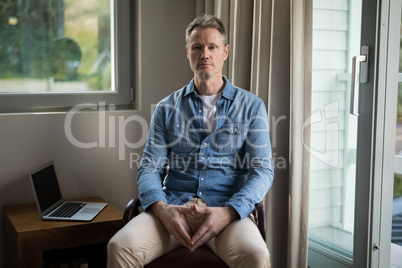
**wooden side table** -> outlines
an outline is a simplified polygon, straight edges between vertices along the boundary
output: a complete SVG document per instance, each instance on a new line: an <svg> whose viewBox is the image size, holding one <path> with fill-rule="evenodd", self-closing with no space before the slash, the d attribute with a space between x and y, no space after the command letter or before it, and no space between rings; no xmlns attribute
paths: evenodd
<svg viewBox="0 0 402 268"><path fill-rule="evenodd" d="M47 251L80 247L91 245L106 244L110 239L122 226L122 213L109 204L90 222L64 221L43 221L40 217L36 204L26 204L22 205L2 206L3 245L4 259L4 267L32 267L43 268L43 253ZM98 202L106 202L98 197L91 197L89 198L76 199L75 201Z"/></svg>

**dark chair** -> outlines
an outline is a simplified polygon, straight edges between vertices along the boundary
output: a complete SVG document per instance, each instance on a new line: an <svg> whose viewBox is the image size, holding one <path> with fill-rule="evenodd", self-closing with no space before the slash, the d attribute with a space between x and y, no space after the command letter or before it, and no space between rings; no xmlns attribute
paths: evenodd
<svg viewBox="0 0 402 268"><path fill-rule="evenodd" d="M195 268L213 268L228 267L225 263L206 246L203 246L191 253L186 247L181 247L156 259L144 267L148 268L181 268L179 267L188 268L188 267ZM141 205L138 196L137 198L130 200L125 209L123 216L123 226L140 213L139 209ZM253 214L259 230L265 242L265 218L263 202L256 204Z"/></svg>

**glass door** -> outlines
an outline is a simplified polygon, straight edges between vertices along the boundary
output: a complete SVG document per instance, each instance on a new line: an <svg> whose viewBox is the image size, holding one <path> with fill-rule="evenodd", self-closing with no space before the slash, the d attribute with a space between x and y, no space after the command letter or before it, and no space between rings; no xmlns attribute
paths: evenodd
<svg viewBox="0 0 402 268"><path fill-rule="evenodd" d="M402 267L402 34L400 32L399 63L397 107L397 118L396 122L395 145L394 177L393 190L392 197L393 195L392 213L391 236L390 263L391 267ZM399 27L399 28L401 32L401 27ZM400 25L402 25L402 20Z"/></svg>
<svg viewBox="0 0 402 268"><path fill-rule="evenodd" d="M313 1L313 61L311 145L308 149L311 154L310 179L309 234L309 255L308 266L312 268L319 267L367 267L370 244L370 212L373 181L372 167L374 124L374 106L373 102L374 94L377 42L377 24L378 12L377 1L354 0L328 1L317 0Z"/></svg>
<svg viewBox="0 0 402 268"><path fill-rule="evenodd" d="M378 262L380 267L390 267L395 268L402 267L402 54L401 9L402 5L401 0L395 0L391 2L389 20L390 22L388 42L388 70L385 76L385 80L387 84L387 95L392 96L385 99L385 119L384 136L388 138L384 140L383 153L384 156L383 173L380 190L381 198L379 213L381 219L379 226L373 228L379 228L379 234L380 248ZM386 166L388 162L394 166Z"/></svg>
<svg viewBox="0 0 402 268"><path fill-rule="evenodd" d="M402 267L402 61L400 57L399 66L398 93L397 102L397 117L396 126L395 145L394 178L393 189L392 218L390 257L390 261L391 267ZM401 51L399 55L402 55Z"/></svg>

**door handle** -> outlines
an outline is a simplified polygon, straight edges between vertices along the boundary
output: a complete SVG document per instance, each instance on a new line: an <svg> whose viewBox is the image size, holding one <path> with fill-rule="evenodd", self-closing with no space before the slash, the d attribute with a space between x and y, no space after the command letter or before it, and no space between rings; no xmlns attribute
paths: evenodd
<svg viewBox="0 0 402 268"><path fill-rule="evenodd" d="M357 116L359 115L358 110L358 98L359 94L358 89L358 84L361 83L367 83L368 81L368 65L369 47L367 46L362 46L361 51L361 55L353 57L352 64L351 88L350 111L351 114ZM357 71L360 66L360 74L359 81L357 81Z"/></svg>

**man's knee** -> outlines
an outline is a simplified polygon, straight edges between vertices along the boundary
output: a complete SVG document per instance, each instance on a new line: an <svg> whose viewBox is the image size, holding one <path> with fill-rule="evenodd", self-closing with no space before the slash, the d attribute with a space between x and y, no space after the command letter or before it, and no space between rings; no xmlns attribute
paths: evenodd
<svg viewBox="0 0 402 268"><path fill-rule="evenodd" d="M241 254L239 254L235 267L247 267L266 268L270 268L270 254L268 249L265 245L265 247L249 247L248 250L244 250Z"/></svg>
<svg viewBox="0 0 402 268"><path fill-rule="evenodd" d="M142 267L143 263L143 258L140 257L139 254L135 254L133 248L125 243L123 243L114 237L109 241L107 246L107 250L108 256L107 257L108 267Z"/></svg>
<svg viewBox="0 0 402 268"><path fill-rule="evenodd" d="M251 267L265 267L269 268L270 266L270 264L271 258L267 247L258 247L260 248L256 248L251 251L248 252L248 262L253 265L249 266Z"/></svg>
<svg viewBox="0 0 402 268"><path fill-rule="evenodd" d="M251 254L252 255L251 258L250 262L255 264L251 267L263 267L270 268L270 255L269 251L267 247L262 247L258 249L253 251Z"/></svg>
<svg viewBox="0 0 402 268"><path fill-rule="evenodd" d="M109 265L107 266L109 267L113 267L115 264L120 262L120 260L119 260L122 255L123 249L121 246L121 243L113 237L109 242L107 245L107 251L108 257L107 257Z"/></svg>
<svg viewBox="0 0 402 268"><path fill-rule="evenodd" d="M109 255L116 255L114 254L117 254L115 253L120 251L119 248L119 243L115 240L113 238L108 242L107 247L108 256Z"/></svg>

